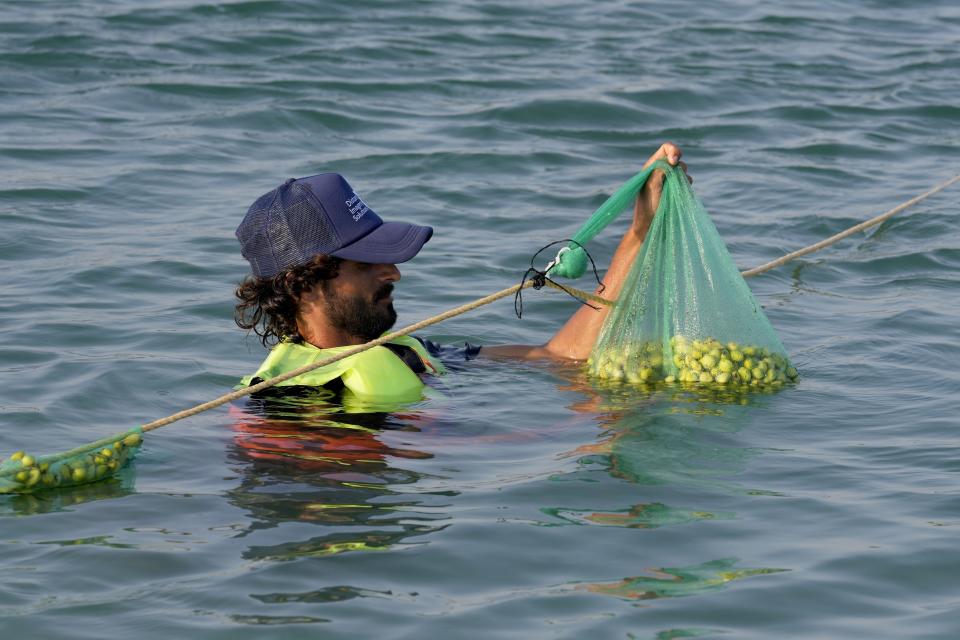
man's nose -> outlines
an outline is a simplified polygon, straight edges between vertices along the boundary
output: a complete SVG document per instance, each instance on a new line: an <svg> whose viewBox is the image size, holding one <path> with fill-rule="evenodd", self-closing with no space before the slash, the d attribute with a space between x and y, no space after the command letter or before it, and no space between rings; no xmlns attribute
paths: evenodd
<svg viewBox="0 0 960 640"><path fill-rule="evenodd" d="M400 280L401 274L398 268L395 264L380 264L380 274L379 272L380 279L386 282L394 282Z"/></svg>

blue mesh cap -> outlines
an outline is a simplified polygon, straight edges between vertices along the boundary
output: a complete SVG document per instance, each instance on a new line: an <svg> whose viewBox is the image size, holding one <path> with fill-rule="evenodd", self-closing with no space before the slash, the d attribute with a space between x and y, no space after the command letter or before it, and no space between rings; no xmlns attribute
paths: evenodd
<svg viewBox="0 0 960 640"><path fill-rule="evenodd" d="M319 253L361 262L391 264L401 263L412 259L433 234L433 228L400 222L385 222L363 202L344 178L337 173L326 173L304 178L292 179L257 199L250 208L236 231L242 254L250 263L254 276L271 277L288 268L305 264Z"/></svg>

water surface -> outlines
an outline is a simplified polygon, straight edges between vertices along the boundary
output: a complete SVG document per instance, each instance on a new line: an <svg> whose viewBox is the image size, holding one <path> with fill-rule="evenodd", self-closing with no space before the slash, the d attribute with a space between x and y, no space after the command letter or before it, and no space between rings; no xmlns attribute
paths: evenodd
<svg viewBox="0 0 960 640"><path fill-rule="evenodd" d="M401 324L412 322L517 282L536 248L570 234L665 139L682 145L699 193L740 266L750 267L840 231L960 172L960 11L952 2L808 1L777 7L736 1L647 3L341 2L150 0L140 1L6 2L0 22L0 262L4 269L0 310L0 452L61 450L218 396L258 366L264 350L232 325L232 289L247 270L232 234L247 205L289 177L339 170L379 214L435 226L437 235L404 271L396 295ZM477 361L445 378L440 394L364 425L295 406L256 412L242 402L152 433L136 462L115 482L31 497L0 497L0 631L4 637L381 638L468 637L499 638L954 638L960 629L956 418L960 247L955 186L868 233L749 282L804 376L796 388L728 403L707 395L603 391L590 386L576 369ZM435 327L424 336L444 342L542 343L577 306L560 294L530 292L520 321L507 300ZM606 263L622 223L598 238L591 250ZM264 454L264 448L294 440L300 457Z"/></svg>

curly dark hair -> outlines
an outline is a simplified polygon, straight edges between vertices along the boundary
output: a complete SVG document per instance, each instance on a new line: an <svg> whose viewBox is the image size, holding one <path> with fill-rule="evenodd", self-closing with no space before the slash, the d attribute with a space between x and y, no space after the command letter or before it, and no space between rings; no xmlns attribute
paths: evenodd
<svg viewBox="0 0 960 640"><path fill-rule="evenodd" d="M304 341L297 328L297 313L300 298L316 286L334 278L338 275L342 259L325 255L318 255L306 264L285 270L272 277L247 276L238 286L235 293L239 301L235 308L235 322L241 328L254 331L260 338L261 343L266 347L284 340L300 343Z"/></svg>

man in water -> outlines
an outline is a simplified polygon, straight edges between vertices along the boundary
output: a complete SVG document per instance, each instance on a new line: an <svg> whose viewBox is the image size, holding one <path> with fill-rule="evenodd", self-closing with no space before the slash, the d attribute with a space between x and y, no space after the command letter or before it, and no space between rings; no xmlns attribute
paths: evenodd
<svg viewBox="0 0 960 640"><path fill-rule="evenodd" d="M244 384L255 383L375 339L391 328L396 321L392 292L401 275L396 265L412 259L432 236L432 228L400 222L385 222L363 202L341 175L329 173L289 181L254 201L236 233L253 273L237 287L236 322L242 328L255 331L265 346L276 343L268 357L255 374L244 379ZM443 372L443 366L421 340L403 337L290 380L287 385L321 386L336 391L346 390L365 398L416 399L422 390L421 375ZM506 345L482 347L485 356L582 361L588 356L609 309L581 306L548 342L542 345ZM637 197L632 224L621 240L604 280L603 295L615 300L643 241L658 206L664 175L655 170ZM645 167L661 159L685 169L678 146L666 142L646 161Z"/></svg>

